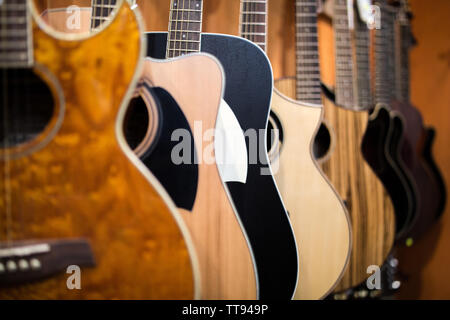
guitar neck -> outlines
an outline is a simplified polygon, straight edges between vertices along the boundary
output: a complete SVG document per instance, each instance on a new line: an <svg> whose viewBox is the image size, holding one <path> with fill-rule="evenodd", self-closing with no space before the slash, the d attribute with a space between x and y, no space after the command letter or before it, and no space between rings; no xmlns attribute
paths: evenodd
<svg viewBox="0 0 450 320"><path fill-rule="evenodd" d="M0 6L0 67L4 68L13 67L21 67L19 68L30 67L33 63L32 41L31 22L31 14L26 0L3 0L3 2Z"/></svg>
<svg viewBox="0 0 450 320"><path fill-rule="evenodd" d="M412 39L411 28L408 16L407 15L406 9L404 9L399 16L398 23L399 25L397 30L398 40L398 63L399 63L397 79L399 83L398 87L398 93L397 95L400 101L409 102L410 100L410 82L409 59L409 54L412 44Z"/></svg>
<svg viewBox="0 0 450 320"><path fill-rule="evenodd" d="M319 59L317 13L317 0L296 0L296 88L296 92L297 100L314 104L321 104L320 66Z"/></svg>
<svg viewBox="0 0 450 320"><path fill-rule="evenodd" d="M396 61L396 48L397 46L395 34L395 24L397 13L395 9L387 4L386 1L380 1L378 5L381 11L381 29L376 30L375 35L375 102L388 104L397 96L399 82L396 79L398 64Z"/></svg>
<svg viewBox="0 0 450 320"><path fill-rule="evenodd" d="M333 24L335 40L335 52L336 74L336 103L341 106L348 108L354 108L354 75L353 52L351 40L351 32L349 26L349 18L348 13L347 0L334 0L334 9Z"/></svg>
<svg viewBox="0 0 450 320"><path fill-rule="evenodd" d="M91 6L92 10L91 19L91 31L96 31L99 29L103 22L111 20L111 15L112 11L116 8L117 4L117 0L91 0Z"/></svg>
<svg viewBox="0 0 450 320"><path fill-rule="evenodd" d="M202 0L171 0L171 5L169 23L169 29L166 53L166 58L171 58L187 54L201 51L201 38L202 24L203 2Z"/></svg>
<svg viewBox="0 0 450 320"><path fill-rule="evenodd" d="M263 50L266 51L267 47L267 17L268 5L267 0L241 0L240 23L240 36L253 42L257 45Z"/></svg>
<svg viewBox="0 0 450 320"><path fill-rule="evenodd" d="M371 86L371 80L370 53L371 49L370 42L370 33L366 23L359 17L359 14L355 14L354 24L355 28L355 52L356 56L355 60L356 70L356 91L355 98L358 108L363 109L368 109L372 107L372 99L373 101Z"/></svg>

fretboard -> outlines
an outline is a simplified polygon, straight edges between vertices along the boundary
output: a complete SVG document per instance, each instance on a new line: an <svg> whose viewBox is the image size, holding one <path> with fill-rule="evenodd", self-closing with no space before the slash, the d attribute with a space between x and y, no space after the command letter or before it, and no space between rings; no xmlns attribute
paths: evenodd
<svg viewBox="0 0 450 320"><path fill-rule="evenodd" d="M399 77L398 75L400 85L398 87L398 97L401 101L408 102L410 101L410 82L409 59L409 54L412 44L412 36L410 27L409 22L403 22L399 27L400 47L399 68Z"/></svg>
<svg viewBox="0 0 450 320"><path fill-rule="evenodd" d="M361 19L359 18L359 14L355 14L355 39L354 44L356 57L355 61L356 67L356 92L355 97L359 109L368 109L372 107L371 73L370 60L370 52L371 48L370 43L370 33L366 23Z"/></svg>
<svg viewBox="0 0 450 320"><path fill-rule="evenodd" d="M27 0L2 0L0 7L0 67L30 67L33 63L32 40L31 23L31 18L29 9L27 5Z"/></svg>
<svg viewBox="0 0 450 320"><path fill-rule="evenodd" d="M389 104L396 95L398 81L396 81L396 71L397 65L395 51L396 53L395 22L397 13L395 8L386 4L384 0L376 4L381 8L381 29L375 30L375 95L376 103L384 103Z"/></svg>
<svg viewBox="0 0 450 320"><path fill-rule="evenodd" d="M267 11L268 9L267 0L241 0L240 27L240 36L249 40L260 46L262 50L266 51L267 47Z"/></svg>
<svg viewBox="0 0 450 320"><path fill-rule="evenodd" d="M103 22L111 20L111 15L112 11L116 8L117 4L117 0L92 0L91 3L92 8L91 25L91 30L94 31L98 30Z"/></svg>
<svg viewBox="0 0 450 320"><path fill-rule="evenodd" d="M347 0L334 0L334 9L333 24L335 40L335 52L336 74L336 103L341 106L348 108L354 108L354 77L353 54L351 38L351 33L349 27L349 20L348 15Z"/></svg>
<svg viewBox="0 0 450 320"><path fill-rule="evenodd" d="M171 5L169 23L169 30L166 54L166 58L171 58L186 54L197 52L200 52L201 48L202 15L203 9L203 0L171 0Z"/></svg>
<svg viewBox="0 0 450 320"><path fill-rule="evenodd" d="M296 0L296 88L296 94L297 100L314 104L321 104L320 67L319 59L318 38L317 11L317 0Z"/></svg>

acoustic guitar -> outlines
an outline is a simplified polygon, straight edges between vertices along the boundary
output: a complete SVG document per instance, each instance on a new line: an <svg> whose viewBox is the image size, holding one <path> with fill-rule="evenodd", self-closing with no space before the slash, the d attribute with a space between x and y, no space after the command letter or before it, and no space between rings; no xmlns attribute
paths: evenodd
<svg viewBox="0 0 450 320"><path fill-rule="evenodd" d="M207 54L200 53L201 20L203 7L201 1L183 1L173 0L170 9L169 37L162 47L165 53L165 60L158 60L149 57L145 60L143 78L147 79L161 106L161 134L153 150L141 158L145 165L150 169L166 188L179 209L192 235L199 259L203 299L254 299L258 297L258 280L251 246L247 240L247 236L228 194L228 189L222 181L216 160L217 146L214 134L222 101L222 95L225 82L222 68L218 60Z"/></svg>
<svg viewBox="0 0 450 320"><path fill-rule="evenodd" d="M299 247L300 267L295 299L319 299L328 295L337 284L345 269L351 252L351 226L347 212L339 197L318 166L312 155L312 142L322 118L323 111L321 95L317 22L317 0L296 0L296 61L297 68L296 77L276 80L271 109L271 127L279 131L278 140L272 141L272 147L268 150L274 168L279 167L275 177L288 211ZM253 34L265 32L265 25L250 25L244 30ZM244 2L244 6L253 6ZM251 10L245 8L246 13Z"/></svg>
<svg viewBox="0 0 450 320"><path fill-rule="evenodd" d="M364 157L383 184L389 194L395 209L396 227L396 237L399 238L404 233L415 214L417 206L417 194L412 177L408 173L403 163L397 156L402 143L403 127L399 125L400 115L383 104L376 104L375 108L372 86L372 81L387 71L379 67L374 70L371 50L372 46L371 42L373 33L368 29L368 22L364 20L364 7L359 6L360 2L354 5L354 30L353 35L355 46L355 67L357 83L356 88L356 96L359 105L371 110L368 123L361 146Z"/></svg>
<svg viewBox="0 0 450 320"><path fill-rule="evenodd" d="M417 211L409 223L406 231L401 236L399 241L409 241L419 236L434 222L439 213L441 192L439 184L433 175L432 171L423 158L421 144L425 139L425 130L420 112L409 104L409 63L408 54L411 43L411 35L407 19L401 19L402 23L398 26L400 10L390 5L385 1L379 1L378 4L382 12L381 29L375 31L375 56L376 68L381 71L377 74L375 90L376 102L386 105L399 114L399 126L404 128L403 142L400 147L399 155L405 165L410 176L412 176L418 199Z"/></svg>
<svg viewBox="0 0 450 320"><path fill-rule="evenodd" d="M148 55L155 58L173 57L180 54L200 51L211 54L219 60L225 72L225 85L224 100L237 119L245 135L247 153L246 162L244 167L247 171L244 180L232 176L228 178L222 177L228 188L230 197L238 214L238 218L246 232L256 265L255 273L258 281L258 297L262 299L291 299L294 293L298 274L298 265L297 246L288 216L273 177L267 154L266 143L266 131L272 92L273 80L271 67L266 55L257 45L240 37L225 35L200 33L202 15L198 10L202 8L203 0L173 0L169 24L170 33L148 33ZM204 87L208 82L204 81L200 87L198 94L202 95L211 92ZM169 171L158 173L155 167L151 169L160 179L168 175ZM181 195L190 194L190 190L178 185ZM245 286L243 281L233 273L230 283L235 280ZM227 246L235 251L236 247L229 244ZM208 192L216 190L210 186ZM246 262L238 259L239 263ZM211 201L211 206L216 203Z"/></svg>
<svg viewBox="0 0 450 320"><path fill-rule="evenodd" d="M145 48L145 39L141 38L141 22L122 0L114 19L95 34L70 36L52 31L38 16L31 0L4 0L0 6L2 35L0 56L1 78L1 135L0 212L2 228L0 234L0 299L190 299L199 297L199 282L196 255L188 232L173 203L155 178L139 161L126 144L121 129L126 106L142 68L142 58ZM70 273L80 281L71 283Z"/></svg>
<svg viewBox="0 0 450 320"><path fill-rule="evenodd" d="M324 100L324 123L327 128L330 139L328 151L319 160L324 171L344 201L350 214L352 226L352 250L348 267L335 291L348 289L360 284L368 277L367 268L372 265L381 266L391 250L395 235L395 218L393 204L387 192L380 181L365 160L361 150L361 144L367 125L369 115L366 108L358 105L355 95L354 86L356 79L354 75L353 52L346 0L335 0L333 4L333 14L334 46L322 46L321 50L334 50L335 60L335 67L330 60L322 59L321 64L325 75L327 71L336 72L336 105L329 100ZM321 43L333 43L329 36L331 32L320 32Z"/></svg>

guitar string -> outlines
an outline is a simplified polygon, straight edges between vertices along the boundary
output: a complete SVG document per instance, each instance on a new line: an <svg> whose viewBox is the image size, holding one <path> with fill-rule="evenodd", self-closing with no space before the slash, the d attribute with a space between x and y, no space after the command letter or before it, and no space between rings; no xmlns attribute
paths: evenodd
<svg viewBox="0 0 450 320"><path fill-rule="evenodd" d="M173 57L176 57L177 55L178 45L180 45L180 43L178 41L177 32L179 29L179 10L178 12L179 4L180 0L175 0L175 8L173 12L175 15L175 28L174 32L175 40L174 48Z"/></svg>
<svg viewBox="0 0 450 320"><path fill-rule="evenodd" d="M174 0L171 0L170 5L169 17L168 30L168 38L166 50L166 58L171 58L171 51L173 39L172 36L173 35L172 32L173 14Z"/></svg>
<svg viewBox="0 0 450 320"><path fill-rule="evenodd" d="M4 202L5 210L5 225L6 245L10 247L12 240L12 201L10 163L11 158L9 154L9 124L7 120L9 116L8 95L8 69L3 67L2 68L2 78L4 84L2 89L3 93L3 132L4 136L3 139L3 159L0 160L3 162L4 195L5 203ZM5 39L7 35L7 30L6 21L8 0L5 0L4 7L0 8L1 12L2 26L1 35L2 33L2 39ZM1 47L0 48L2 54L2 58L7 64L7 56L6 43L3 41L0 42Z"/></svg>
<svg viewBox="0 0 450 320"><path fill-rule="evenodd" d="M251 36L251 41L254 42L255 42L256 38L255 34L256 30L256 23L257 19L256 10L256 4L252 1L250 2L251 6L251 18L253 23L251 26L251 31L252 29Z"/></svg>
<svg viewBox="0 0 450 320"><path fill-rule="evenodd" d="M190 26L191 10L190 12L191 6L191 1L193 0L188 0L188 4L187 19L188 23L187 24L187 31L184 38L187 42L186 43L186 48L189 53L189 51L191 46L190 45L189 38L190 40L190 35L191 35L190 31L192 31L193 26Z"/></svg>
<svg viewBox="0 0 450 320"><path fill-rule="evenodd" d="M185 24L184 16L185 0L182 0L182 6L181 11L179 6L179 8L178 8L180 11L179 14L181 13L181 28L179 31L180 47L179 56L183 55L185 52L183 48L183 45L182 36L184 32L184 22Z"/></svg>

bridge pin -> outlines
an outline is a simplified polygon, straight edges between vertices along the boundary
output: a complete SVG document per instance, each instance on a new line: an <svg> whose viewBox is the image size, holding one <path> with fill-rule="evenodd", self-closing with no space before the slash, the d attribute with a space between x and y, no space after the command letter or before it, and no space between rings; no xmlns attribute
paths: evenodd
<svg viewBox="0 0 450 320"><path fill-rule="evenodd" d="M36 270L41 268L41 263L38 259L34 258L30 260L30 265L32 269Z"/></svg>
<svg viewBox="0 0 450 320"><path fill-rule="evenodd" d="M19 260L19 268L24 271L29 269L29 264L27 260L23 259Z"/></svg>
<svg viewBox="0 0 450 320"><path fill-rule="evenodd" d="M10 260L8 262L7 260L6 267L9 272L15 272L17 270L17 266L15 262L16 261Z"/></svg>
<svg viewBox="0 0 450 320"><path fill-rule="evenodd" d="M5 272L5 267L3 263L0 263L0 274Z"/></svg>

